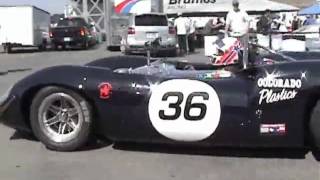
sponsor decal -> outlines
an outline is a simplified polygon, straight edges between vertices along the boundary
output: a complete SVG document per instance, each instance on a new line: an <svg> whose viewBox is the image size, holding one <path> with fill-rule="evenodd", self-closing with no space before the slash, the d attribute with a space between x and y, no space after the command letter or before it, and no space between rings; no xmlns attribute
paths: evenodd
<svg viewBox="0 0 320 180"><path fill-rule="evenodd" d="M216 0L169 0L169 5L176 5L191 4L212 4L216 3Z"/></svg>
<svg viewBox="0 0 320 180"><path fill-rule="evenodd" d="M260 96L259 100L259 104L266 103L268 104L287 100L294 99L298 93L298 88L299 90L302 86L302 80L300 79L296 79L276 78L272 78L266 77L268 78L262 78L258 79L258 87L263 89L259 91Z"/></svg>
<svg viewBox="0 0 320 180"><path fill-rule="evenodd" d="M222 70L218 70L216 71L215 71L208 73L198 75L199 79L215 79L228 78L232 76L232 73L229 71Z"/></svg>
<svg viewBox="0 0 320 180"><path fill-rule="evenodd" d="M109 99L112 93L112 85L110 83L104 82L102 83L98 86L100 95L101 100L102 99Z"/></svg>
<svg viewBox="0 0 320 180"><path fill-rule="evenodd" d="M144 13L151 12L151 1L149 0L115 0L115 12L119 14L137 13L139 12L136 10L140 10L140 13ZM141 8L142 6L142 10Z"/></svg>
<svg viewBox="0 0 320 180"><path fill-rule="evenodd" d="M287 131L286 130L286 124L261 124L260 127L260 133L264 135L285 135Z"/></svg>
<svg viewBox="0 0 320 180"><path fill-rule="evenodd" d="M212 10L213 5L216 5L217 1L218 0L164 0L163 3L163 5L165 13L176 13L187 10L188 11L192 12L201 10L208 12L211 10ZM219 3L221 4L228 3L227 0L223 0L223 1L220 0Z"/></svg>
<svg viewBox="0 0 320 180"><path fill-rule="evenodd" d="M220 100L215 90L209 85L203 82L194 80L177 79L166 81L151 88L152 93L149 101L148 110L150 120L154 128L162 135L170 139L178 141L194 142L203 140L211 136L215 131L219 124L221 112Z"/></svg>

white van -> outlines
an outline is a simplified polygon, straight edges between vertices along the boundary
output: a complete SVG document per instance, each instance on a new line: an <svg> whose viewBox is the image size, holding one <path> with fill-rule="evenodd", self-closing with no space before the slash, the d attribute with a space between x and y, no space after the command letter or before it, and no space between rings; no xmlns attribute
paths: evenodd
<svg viewBox="0 0 320 180"><path fill-rule="evenodd" d="M177 45L176 32L175 27L169 22L167 17L165 14L157 13L147 13L149 14L132 15L129 19L129 24L127 32L122 40L121 47L121 51L126 54L139 53L145 53L146 51L145 43L153 41L157 39L161 40L159 44L154 51L159 52L163 52L167 53L171 56L176 56L176 43Z"/></svg>

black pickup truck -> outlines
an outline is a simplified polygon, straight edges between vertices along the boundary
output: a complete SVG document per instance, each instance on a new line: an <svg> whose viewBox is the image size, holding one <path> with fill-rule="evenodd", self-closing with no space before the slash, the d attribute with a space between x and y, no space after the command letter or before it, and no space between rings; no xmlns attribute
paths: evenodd
<svg viewBox="0 0 320 180"><path fill-rule="evenodd" d="M51 41L55 49L57 50L61 48L64 49L68 47L76 47L84 49L88 49L91 45L92 46L96 44L96 39L95 35L93 31L93 26L88 24L84 19L79 17L74 17L76 18L65 18L60 20L55 28L52 28L50 34Z"/></svg>

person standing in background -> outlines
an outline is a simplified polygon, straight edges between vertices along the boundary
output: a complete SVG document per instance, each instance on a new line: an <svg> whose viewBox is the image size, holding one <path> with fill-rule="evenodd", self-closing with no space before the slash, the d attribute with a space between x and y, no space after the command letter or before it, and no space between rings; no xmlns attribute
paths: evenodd
<svg viewBox="0 0 320 180"><path fill-rule="evenodd" d="M191 18L189 18L189 26L188 41L189 52L193 53L195 50L196 33L196 21Z"/></svg>
<svg viewBox="0 0 320 180"><path fill-rule="evenodd" d="M225 22L223 18L216 17L214 20L213 18L208 21L205 26L205 31L204 31L206 35L219 35L217 34L221 31L219 30L224 30L225 28Z"/></svg>
<svg viewBox="0 0 320 180"><path fill-rule="evenodd" d="M272 19L271 15L271 11L268 9L267 9L264 14L264 15L260 17L260 19L257 24L257 28L258 32L263 34L264 35L268 35L266 34L270 33L271 29Z"/></svg>
<svg viewBox="0 0 320 180"><path fill-rule="evenodd" d="M298 29L299 29L300 24L300 20L296 17L298 16L294 16L292 23L292 31L294 31Z"/></svg>
<svg viewBox="0 0 320 180"><path fill-rule="evenodd" d="M187 42L188 24L187 19L183 17L181 13L178 13L178 17L176 18L174 22L174 26L175 26L177 30L178 42L179 46L180 54L181 55L183 56L187 51Z"/></svg>
<svg viewBox="0 0 320 180"><path fill-rule="evenodd" d="M282 18L279 23L280 23L279 26L280 24L279 29L279 31L282 32L288 32L287 23L286 24L287 20L286 14L282 14Z"/></svg>
<svg viewBox="0 0 320 180"><path fill-rule="evenodd" d="M239 39L244 49L243 60L247 62L243 63L244 68L247 68L248 62L247 63L248 58L248 54L249 28L250 22L249 15L244 11L239 8L239 1L237 0L233 0L232 4L233 8L228 14L227 17L225 30L226 32L226 36L228 36L228 31L232 37L235 37Z"/></svg>
<svg viewBox="0 0 320 180"><path fill-rule="evenodd" d="M316 19L311 15L307 16L307 19L304 21L303 26L311 25L316 24Z"/></svg>

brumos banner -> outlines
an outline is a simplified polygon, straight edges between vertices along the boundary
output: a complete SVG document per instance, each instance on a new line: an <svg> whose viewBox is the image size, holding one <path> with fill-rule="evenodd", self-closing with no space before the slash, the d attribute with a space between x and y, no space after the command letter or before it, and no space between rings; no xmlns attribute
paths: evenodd
<svg viewBox="0 0 320 180"><path fill-rule="evenodd" d="M208 13L217 13L221 12L223 13L232 10L232 0L163 0L163 9L164 13L170 14L183 13L199 13L203 12ZM274 11L290 11L299 10L296 7L285 4L267 0L240 0L240 8L247 11L265 11L266 9L270 9Z"/></svg>
<svg viewBox="0 0 320 180"><path fill-rule="evenodd" d="M151 0L114 0L114 4L115 12L119 14L133 14L150 13L151 11Z"/></svg>

